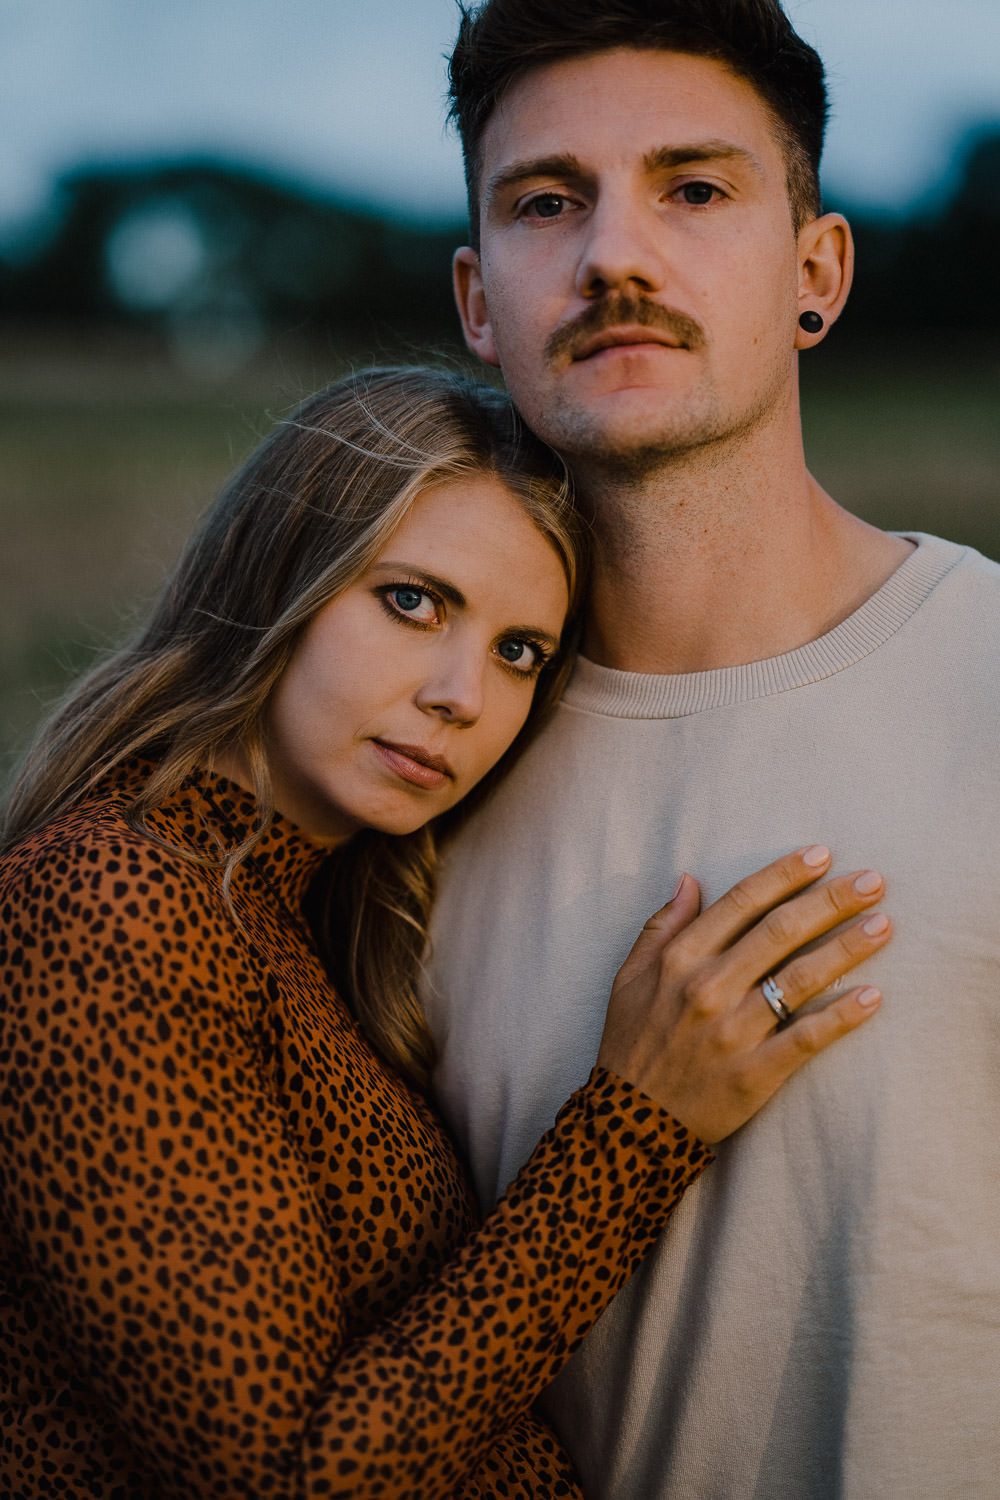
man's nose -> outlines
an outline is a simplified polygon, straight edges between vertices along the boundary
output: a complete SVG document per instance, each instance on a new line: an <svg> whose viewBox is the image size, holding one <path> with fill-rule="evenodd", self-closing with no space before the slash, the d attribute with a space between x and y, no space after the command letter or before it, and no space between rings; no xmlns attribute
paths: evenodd
<svg viewBox="0 0 1000 1500"><path fill-rule="evenodd" d="M591 211L576 276L576 292L588 300L630 286L645 292L656 292L662 288L666 273L665 250L665 227L651 204L638 203L629 195L619 193L601 194Z"/></svg>
<svg viewBox="0 0 1000 1500"><path fill-rule="evenodd" d="M482 648L470 643L456 642L449 644L442 643L441 651L434 653L433 669L416 693L416 705L423 711L462 725L474 725L484 710L486 656Z"/></svg>

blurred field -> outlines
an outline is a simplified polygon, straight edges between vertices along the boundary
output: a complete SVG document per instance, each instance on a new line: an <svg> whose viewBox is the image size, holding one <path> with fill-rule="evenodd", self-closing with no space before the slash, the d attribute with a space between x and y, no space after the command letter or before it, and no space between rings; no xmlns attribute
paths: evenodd
<svg viewBox="0 0 1000 1500"><path fill-rule="evenodd" d="M152 352L128 347L46 348L35 344L0 355L0 776L24 746L41 714L68 681L102 649L125 636L155 592L196 515L263 432L300 397L347 367L347 357L292 350L255 366L223 385L201 386L183 379ZM840 502L881 526L935 531L1000 557L1000 355L970 360L965 349L917 346L861 359L833 350L815 355L802 372L807 452L815 475Z"/></svg>
<svg viewBox="0 0 1000 1500"><path fill-rule="evenodd" d="M862 358L832 350L817 351L812 364L803 361L803 406L806 449L811 470L837 500L866 519L885 528L930 531L973 546L1000 560L1000 350L988 336L983 345L987 352L969 352L969 342L920 342Z"/></svg>
<svg viewBox="0 0 1000 1500"><path fill-rule="evenodd" d="M103 343L93 350L34 349L0 355L0 523L4 540L0 553L0 776L24 746L40 717L66 684L101 651L127 636L163 580L193 522L226 476L277 418L307 392L343 370L343 360L298 356L252 369L221 386L201 386L181 378L155 353Z"/></svg>

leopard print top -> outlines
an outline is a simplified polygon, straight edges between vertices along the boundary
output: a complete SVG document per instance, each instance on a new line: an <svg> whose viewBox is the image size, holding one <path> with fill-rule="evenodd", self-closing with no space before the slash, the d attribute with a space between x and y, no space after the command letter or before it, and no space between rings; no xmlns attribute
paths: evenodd
<svg viewBox="0 0 1000 1500"><path fill-rule="evenodd" d="M133 765L94 797L19 844L0 866L0 1265L0 1414L5 1492L27 1497L420 1497L578 1496L567 1459L529 1407L642 1257L711 1153L647 1099L600 1069L572 1098L497 1208L479 1228L462 1166L435 1111L374 1052L332 990L301 915L301 899L324 854L279 816L234 878L228 907L218 866L193 864L168 846L214 855L245 837L255 823L254 799L222 779L197 774L147 820L154 839L133 831L125 814L144 773Z"/></svg>

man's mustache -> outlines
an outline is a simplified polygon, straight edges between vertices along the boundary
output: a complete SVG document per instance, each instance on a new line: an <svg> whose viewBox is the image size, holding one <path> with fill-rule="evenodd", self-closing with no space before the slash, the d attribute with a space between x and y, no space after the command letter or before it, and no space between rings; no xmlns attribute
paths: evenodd
<svg viewBox="0 0 1000 1500"><path fill-rule="evenodd" d="M556 362L566 357L574 359L585 342L604 331L625 326L638 326L657 330L667 335L671 341L689 350L700 348L705 342L705 334L700 324L686 314L643 298L628 297L620 294L603 298L591 304L576 318L558 327L547 341L545 352L549 361Z"/></svg>

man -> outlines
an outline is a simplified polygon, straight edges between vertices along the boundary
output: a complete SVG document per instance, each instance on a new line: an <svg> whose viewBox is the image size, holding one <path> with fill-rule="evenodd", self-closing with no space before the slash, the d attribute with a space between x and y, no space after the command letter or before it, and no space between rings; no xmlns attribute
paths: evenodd
<svg viewBox="0 0 1000 1500"><path fill-rule="evenodd" d="M581 663L556 717L449 855L436 927L431 1018L441 1048L440 1097L468 1147L485 1201L502 1189L596 1056L610 983L640 926L688 869L709 899L783 850L822 839L843 869L871 865L885 873L896 940L862 971L886 996L872 1025L809 1065L730 1143L683 1204L668 1234L554 1386L546 1405L595 1500L882 1500L1000 1495L1000 1026L996 994L1000 943L1000 802L996 773L1000 569L950 542L882 534L841 510L806 471L799 420L796 365L827 333L849 294L852 240L842 217L820 213L817 177L826 107L822 67L772 0L492 0L464 22L452 66L453 98L466 149L474 242L455 256L457 298L470 348L502 372L528 422L566 456L595 529L595 567Z"/></svg>

